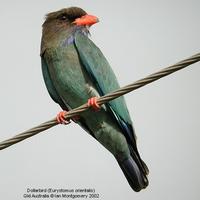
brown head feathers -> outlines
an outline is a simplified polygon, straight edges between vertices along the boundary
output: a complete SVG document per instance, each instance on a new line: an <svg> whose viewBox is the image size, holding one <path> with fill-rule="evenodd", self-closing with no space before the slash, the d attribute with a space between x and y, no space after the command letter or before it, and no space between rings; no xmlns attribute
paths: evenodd
<svg viewBox="0 0 200 200"><path fill-rule="evenodd" d="M78 7L68 7L70 8L66 8L53 12L47 14L45 20L46 18L45 22L52 21L50 20L58 19L64 17L65 17L70 20L76 20L74 19L79 18L87 14L84 10Z"/></svg>

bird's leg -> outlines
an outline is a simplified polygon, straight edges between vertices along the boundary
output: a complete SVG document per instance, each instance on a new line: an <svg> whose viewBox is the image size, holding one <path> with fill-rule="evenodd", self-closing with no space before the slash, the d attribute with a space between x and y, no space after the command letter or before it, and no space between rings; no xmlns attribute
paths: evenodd
<svg viewBox="0 0 200 200"><path fill-rule="evenodd" d="M68 112L64 110L64 111L59 112L56 117L57 121L59 124L63 124L66 125L70 123L70 120L66 120L65 117L65 116L67 113Z"/></svg>
<svg viewBox="0 0 200 200"><path fill-rule="evenodd" d="M87 103L88 107L92 107L94 111L99 111L101 107L97 102L97 98L99 97L99 94L93 85L93 83L89 82L90 83L86 84L87 92L90 97L91 95L91 98L89 98ZM102 107L105 109L107 108Z"/></svg>
<svg viewBox="0 0 200 200"><path fill-rule="evenodd" d="M88 104L87 102L88 107L91 107L95 110L93 111L99 111L101 107L100 106L97 102L97 97L93 97L89 99L88 100Z"/></svg>
<svg viewBox="0 0 200 200"><path fill-rule="evenodd" d="M67 125L68 124L72 121L68 120L67 119L66 121L65 116L67 113L68 112L64 110L64 111L59 112L56 117L58 123L61 124ZM78 122L80 118L81 117L77 115L77 116L72 117L72 119L75 123L79 123Z"/></svg>

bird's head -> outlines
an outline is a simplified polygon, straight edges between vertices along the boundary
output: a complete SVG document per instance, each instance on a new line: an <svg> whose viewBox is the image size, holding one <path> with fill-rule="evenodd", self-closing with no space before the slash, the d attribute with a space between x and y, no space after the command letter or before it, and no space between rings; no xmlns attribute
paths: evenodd
<svg viewBox="0 0 200 200"><path fill-rule="evenodd" d="M73 26L84 26L89 27L98 22L99 21L97 17L92 15L87 14L84 10L78 7L68 7L70 8L65 8L55 12L52 12L46 15L46 17L45 21L43 25L43 28L53 28L54 30L63 29L67 29Z"/></svg>
<svg viewBox="0 0 200 200"><path fill-rule="evenodd" d="M60 41L64 40L72 34L74 30L85 30L88 34L88 28L99 21L97 17L92 15L87 14L84 10L78 7L68 7L70 8L65 8L58 11L52 12L46 15L46 18L44 23L43 24L43 29L41 45L41 55L47 47L53 46L57 45Z"/></svg>

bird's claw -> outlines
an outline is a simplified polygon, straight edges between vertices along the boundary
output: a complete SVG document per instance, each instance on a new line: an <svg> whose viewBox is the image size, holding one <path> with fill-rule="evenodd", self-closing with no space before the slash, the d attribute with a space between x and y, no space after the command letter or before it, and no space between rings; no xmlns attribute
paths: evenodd
<svg viewBox="0 0 200 200"><path fill-rule="evenodd" d="M65 117L67 113L67 111L62 111L58 113L56 117L56 119L59 124L63 124L66 125L72 122L70 120L66 120Z"/></svg>
<svg viewBox="0 0 200 200"><path fill-rule="evenodd" d="M89 99L88 100L87 105L89 106L87 107L92 107L95 111L99 111L101 107L100 106L97 102L97 97L93 97Z"/></svg>

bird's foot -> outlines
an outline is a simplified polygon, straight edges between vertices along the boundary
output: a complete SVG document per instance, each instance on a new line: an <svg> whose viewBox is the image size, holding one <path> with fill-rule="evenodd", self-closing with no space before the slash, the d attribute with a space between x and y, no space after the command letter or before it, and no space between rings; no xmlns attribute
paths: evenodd
<svg viewBox="0 0 200 200"><path fill-rule="evenodd" d="M97 97L93 97L89 99L88 100L87 105L89 106L87 107L91 107L95 110L93 111L99 111L101 107L100 106L97 102Z"/></svg>
<svg viewBox="0 0 200 200"><path fill-rule="evenodd" d="M57 121L59 124L63 124L66 125L70 123L70 120L66 120L65 117L67 113L67 111L62 111L58 113L56 117Z"/></svg>

